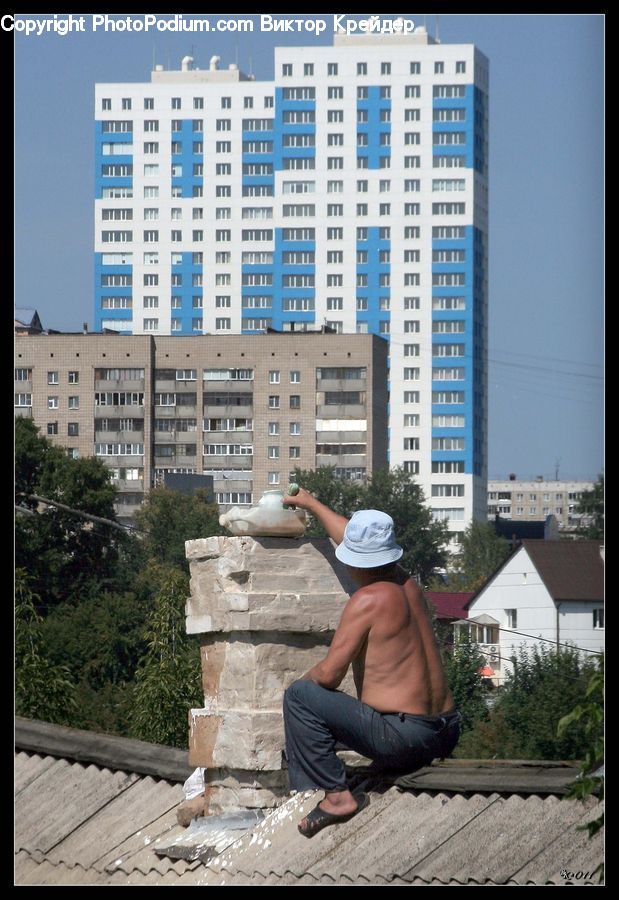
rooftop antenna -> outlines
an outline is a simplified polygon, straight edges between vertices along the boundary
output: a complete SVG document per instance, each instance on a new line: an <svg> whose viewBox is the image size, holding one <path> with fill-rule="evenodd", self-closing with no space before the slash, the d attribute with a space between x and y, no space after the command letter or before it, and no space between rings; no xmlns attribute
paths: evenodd
<svg viewBox="0 0 619 900"><path fill-rule="evenodd" d="M555 481L559 481L559 469L561 460L559 457L555 462Z"/></svg>

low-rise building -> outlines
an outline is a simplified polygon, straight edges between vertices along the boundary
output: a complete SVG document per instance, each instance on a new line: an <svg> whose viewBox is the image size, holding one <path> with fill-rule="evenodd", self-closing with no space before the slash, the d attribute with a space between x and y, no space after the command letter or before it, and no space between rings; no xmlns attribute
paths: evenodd
<svg viewBox="0 0 619 900"><path fill-rule="evenodd" d="M504 481L488 481L488 520L494 521L496 516L516 522L529 521L546 521L548 516L555 516L560 531L569 531L588 524L588 518L576 510L583 492L592 490L595 484L591 481L545 481L542 476L530 481L519 481L511 477Z"/></svg>
<svg viewBox="0 0 619 900"><path fill-rule="evenodd" d="M475 594L466 605L468 617L453 624L456 630L465 629L478 644L493 672L495 683L501 684L513 665L511 658L518 655L519 648L573 646L585 657L604 651L604 570L603 547L600 541L523 540L491 578Z"/></svg>
<svg viewBox="0 0 619 900"><path fill-rule="evenodd" d="M265 489L285 488L295 467L307 469L333 465L339 477L358 480L387 465L387 343L379 336L297 332L284 334L168 336L101 334L97 333L22 335L15 337L15 414L32 417L44 436L65 448L72 457L95 455L108 465L118 490L118 516L131 517L152 485L161 483L166 473L203 474L212 476L216 501L224 508L255 503Z"/></svg>

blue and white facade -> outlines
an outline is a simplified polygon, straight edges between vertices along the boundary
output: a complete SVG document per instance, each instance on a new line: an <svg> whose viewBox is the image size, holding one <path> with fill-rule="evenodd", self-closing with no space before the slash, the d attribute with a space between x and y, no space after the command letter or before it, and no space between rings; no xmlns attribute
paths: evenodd
<svg viewBox="0 0 619 900"><path fill-rule="evenodd" d="M98 84L96 92L95 325L133 334L253 333L272 327L278 330L314 329L326 324L343 333L375 333L390 341L389 463L415 473L437 518L449 519L451 532L462 531L473 516L485 520L487 462L488 62L473 45L442 45L420 29L411 34L335 36L333 45L277 48L273 83L246 78L235 66L223 70L214 56L209 70L198 70L187 57L179 71L154 70L150 84Z"/></svg>

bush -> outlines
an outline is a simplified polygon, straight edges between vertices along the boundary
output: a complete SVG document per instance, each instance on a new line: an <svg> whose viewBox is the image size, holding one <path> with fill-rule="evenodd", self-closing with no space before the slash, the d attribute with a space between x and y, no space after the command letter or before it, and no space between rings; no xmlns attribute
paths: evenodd
<svg viewBox="0 0 619 900"><path fill-rule="evenodd" d="M572 721L570 728L558 734L558 722L584 700L590 678L598 669L597 658L584 659L572 648L557 650L534 647L528 651L521 648L517 656L512 657L513 666L486 721L476 721L472 729L463 735L454 754L461 758L487 758L577 760L585 756L588 749L603 733L603 724L600 720L593 725L577 720Z"/></svg>

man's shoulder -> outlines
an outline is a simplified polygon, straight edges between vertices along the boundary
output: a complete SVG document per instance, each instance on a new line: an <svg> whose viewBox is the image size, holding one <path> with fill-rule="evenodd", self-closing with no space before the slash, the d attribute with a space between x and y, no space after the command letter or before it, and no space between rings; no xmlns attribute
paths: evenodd
<svg viewBox="0 0 619 900"><path fill-rule="evenodd" d="M360 605L374 605L391 602L401 599L405 586L394 582L382 581L378 581L371 584L362 586L351 596L351 600Z"/></svg>

